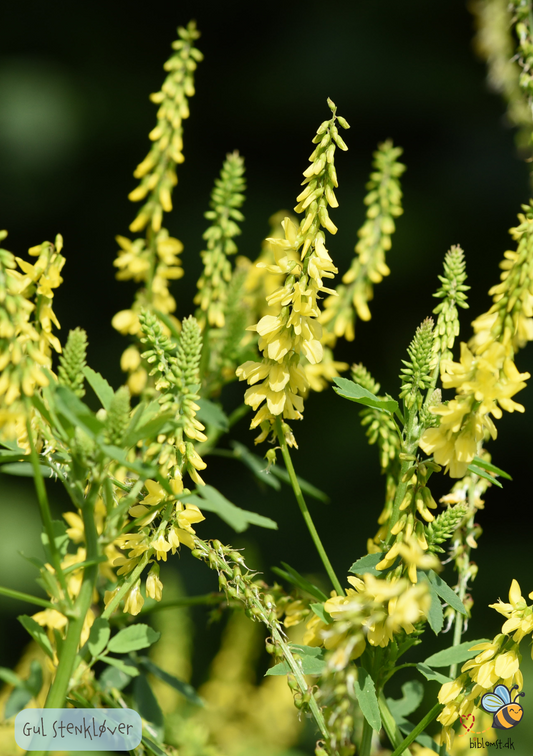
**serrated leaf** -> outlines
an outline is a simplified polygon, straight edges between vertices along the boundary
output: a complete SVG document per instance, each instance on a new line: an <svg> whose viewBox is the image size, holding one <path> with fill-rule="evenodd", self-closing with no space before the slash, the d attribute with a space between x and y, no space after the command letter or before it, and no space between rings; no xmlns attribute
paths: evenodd
<svg viewBox="0 0 533 756"><path fill-rule="evenodd" d="M140 673L136 666L132 662L128 660L124 660L109 656L104 656L101 660L107 664L115 668L122 673L130 678L137 677Z"/></svg>
<svg viewBox="0 0 533 756"><path fill-rule="evenodd" d="M466 616L466 610L462 602L457 595L447 583L438 576L433 570L429 570L426 574L430 583L441 598L452 608L462 614Z"/></svg>
<svg viewBox="0 0 533 756"><path fill-rule="evenodd" d="M378 702L376 694L374 682L370 674L363 668L359 668L357 678L354 683L354 687L361 711L373 730L378 731L381 729L381 719Z"/></svg>
<svg viewBox="0 0 533 756"><path fill-rule="evenodd" d="M432 681L433 680L437 681L442 684L446 683L451 681L451 678L445 676L435 671L424 663L417 663L416 666L417 670L428 680Z"/></svg>
<svg viewBox="0 0 533 756"><path fill-rule="evenodd" d="M448 666L466 661L476 656L480 651L471 651L470 649L477 644L489 642L486 638L479 640L467 641L458 645L438 652L425 659L423 664L433 667L439 667Z"/></svg>
<svg viewBox="0 0 533 756"><path fill-rule="evenodd" d="M369 554L359 559L353 564L349 570L350 573L361 575L367 573L375 576L382 575L381 571L376 569L376 565L384 558L385 554L383 551L379 553Z"/></svg>
<svg viewBox="0 0 533 756"><path fill-rule="evenodd" d="M491 475L486 471L474 464L470 464L467 469L470 473L478 475L480 477L485 479L489 481L493 484L498 487L503 488L502 483L495 478L495 477Z"/></svg>
<svg viewBox="0 0 533 756"><path fill-rule="evenodd" d="M106 646L110 637L110 629L109 622L105 619L99 616L94 622L91 628L88 643L88 647L93 657L95 657L102 653Z"/></svg>
<svg viewBox="0 0 533 756"><path fill-rule="evenodd" d="M324 607L324 604L320 603L314 603L309 605L314 614L319 617L320 620L326 624L332 624L333 620L331 617L326 611Z"/></svg>
<svg viewBox="0 0 533 756"><path fill-rule="evenodd" d="M393 398L380 398L368 391L358 384L346 378L339 377L333 379L338 388L334 387L334 391L342 397L363 405L369 407L392 414L398 409L398 404Z"/></svg>
<svg viewBox="0 0 533 756"><path fill-rule="evenodd" d="M209 485L205 485L194 494L180 497L181 501L197 504L203 510L214 512L237 532L242 532L247 529L249 525L255 525L271 529L278 529L277 523L269 518L247 510L242 509L229 501L216 489Z"/></svg>
<svg viewBox="0 0 533 756"><path fill-rule="evenodd" d="M325 650L318 648L291 644L290 648L292 652L300 657L300 664L303 674L310 675L319 675L324 672L326 664L324 658ZM285 675L291 673L291 669L287 662L283 661L270 668L265 675Z"/></svg>
<svg viewBox="0 0 533 756"><path fill-rule="evenodd" d="M164 721L163 714L156 698L145 676L141 674L135 681L133 694L136 705L136 709L142 718L153 725L153 726L160 740L163 733Z"/></svg>
<svg viewBox="0 0 533 756"><path fill-rule="evenodd" d="M423 699L424 693L424 687L419 680L413 680L402 685L402 698L398 699L387 698L388 707L396 721L399 717L403 718L416 711Z"/></svg>
<svg viewBox="0 0 533 756"><path fill-rule="evenodd" d="M475 455L473 462L476 466L480 467L490 472L493 472L502 477L509 480L513 480L511 476L500 468L489 462Z"/></svg>
<svg viewBox="0 0 533 756"><path fill-rule="evenodd" d="M108 382L101 374L86 366L82 371L92 389L100 401L103 407L106 411L109 410L114 395L114 391Z"/></svg>
<svg viewBox="0 0 533 756"><path fill-rule="evenodd" d="M149 647L159 639L160 633L154 630L146 624L139 623L130 626L120 631L109 641L108 646L109 651L113 653L127 653Z"/></svg>
<svg viewBox="0 0 533 756"><path fill-rule="evenodd" d="M17 619L23 626L30 635L47 655L53 660L53 652L50 641L45 631L32 617L25 615L20 615Z"/></svg>
<svg viewBox="0 0 533 756"><path fill-rule="evenodd" d="M278 568L272 568L274 572L308 593L322 603L328 600L328 598L325 593L300 574L300 573L285 562L281 562L286 571L281 570Z"/></svg>
<svg viewBox="0 0 533 756"><path fill-rule="evenodd" d="M209 400L203 398L196 401L200 408L198 412L197 410L196 416L203 424L212 426L217 429L225 432L229 430L229 422L228 418L221 407L217 404Z"/></svg>
<svg viewBox="0 0 533 756"><path fill-rule="evenodd" d="M139 660L140 665L145 671L150 673L157 677L172 687L179 692L193 704L205 707L205 703L195 690L190 684L185 682L166 672L156 665L146 657L141 657Z"/></svg>

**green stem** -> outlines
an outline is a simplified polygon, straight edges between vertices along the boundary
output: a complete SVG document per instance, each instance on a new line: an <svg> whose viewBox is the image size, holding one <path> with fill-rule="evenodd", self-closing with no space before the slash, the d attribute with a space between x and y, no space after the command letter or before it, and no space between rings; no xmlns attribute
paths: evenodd
<svg viewBox="0 0 533 756"><path fill-rule="evenodd" d="M40 468L38 455L35 448L31 427L30 414L30 405L28 399L26 402L27 417L26 426L30 450L31 463L33 468L34 476L34 481L42 522L47 535L51 558L54 569L60 583L66 602L71 606L71 601L67 589L67 585L61 564L61 557L56 545L53 523L44 480Z"/></svg>
<svg viewBox="0 0 533 756"><path fill-rule="evenodd" d="M33 596L25 593L14 590L8 588L0 587L0 595L4 595L14 599L16 599L49 609L53 609L57 610L57 606L55 606L48 601Z"/></svg>
<svg viewBox="0 0 533 756"><path fill-rule="evenodd" d="M111 615L121 600L141 574L153 554L153 549L150 549L144 553L139 563L122 585L117 593L106 607L101 616L105 619L109 619Z"/></svg>
<svg viewBox="0 0 533 756"><path fill-rule="evenodd" d="M432 721L437 717L444 707L444 704L437 703L427 714L413 729L409 734L394 751L391 756L400 756L405 752L408 747L427 726Z"/></svg>
<svg viewBox="0 0 533 756"><path fill-rule="evenodd" d="M384 728L391 743L394 748L398 748L402 742L402 735L386 702L383 692L380 692L378 699L378 703L382 722ZM406 750L407 755L410 756L410 752L408 748Z"/></svg>
<svg viewBox="0 0 533 756"><path fill-rule="evenodd" d="M344 596L345 594L335 573L321 541L306 504L295 472L281 424L281 420L278 416L275 421L275 429L292 487L303 517L327 573L336 591L339 596Z"/></svg>
<svg viewBox="0 0 533 756"><path fill-rule="evenodd" d="M359 752L360 756L370 756L372 741L372 735L373 729L365 717L363 725L363 729L360 747Z"/></svg>

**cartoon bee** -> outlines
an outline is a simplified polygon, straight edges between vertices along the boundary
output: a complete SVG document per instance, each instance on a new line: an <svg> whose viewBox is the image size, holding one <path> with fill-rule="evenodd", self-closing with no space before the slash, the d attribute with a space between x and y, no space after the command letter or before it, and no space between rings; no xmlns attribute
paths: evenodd
<svg viewBox="0 0 533 756"><path fill-rule="evenodd" d="M522 706L516 702L517 698L521 696L525 696L525 693L519 693L511 703L511 692L519 687L515 684L510 691L505 685L500 684L495 687L494 692L483 695L481 701L481 705L484 710L489 713L495 712L492 725L493 728L504 729L509 729L515 726L521 721L524 712Z"/></svg>

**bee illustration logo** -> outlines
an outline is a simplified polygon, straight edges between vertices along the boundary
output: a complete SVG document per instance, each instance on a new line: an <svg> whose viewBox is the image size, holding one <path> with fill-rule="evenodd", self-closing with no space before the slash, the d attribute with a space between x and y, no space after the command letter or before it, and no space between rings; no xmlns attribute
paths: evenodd
<svg viewBox="0 0 533 756"><path fill-rule="evenodd" d="M515 684L510 691L505 685L500 684L495 687L494 692L483 695L481 701L481 705L484 710L489 713L494 712L492 727L499 729L509 729L514 727L521 721L524 712L522 706L516 702L518 697L526 695L523 693L518 693L513 701L511 701L511 692L519 687Z"/></svg>

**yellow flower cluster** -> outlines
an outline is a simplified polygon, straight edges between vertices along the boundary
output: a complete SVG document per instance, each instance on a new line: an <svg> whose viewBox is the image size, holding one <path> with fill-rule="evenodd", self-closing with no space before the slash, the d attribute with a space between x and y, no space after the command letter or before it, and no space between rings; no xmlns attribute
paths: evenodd
<svg viewBox="0 0 533 756"><path fill-rule="evenodd" d="M121 554L113 562L119 576L130 574L148 551L158 561L167 561L168 552L175 554L181 544L193 549L195 532L192 525L206 519L196 505L182 503L178 497L184 491L181 479L175 478L169 481L174 495L170 496L157 481L147 479L144 485L147 493L143 499L128 510L129 515L134 518L137 529L119 536L114 540L114 546L128 552L127 556ZM124 611L134 615L139 613L144 603L140 590L140 580L132 585L125 598ZM161 600L163 585L159 577L159 570L155 563L146 579L146 594L157 601ZM157 517L162 517L162 510L170 503L174 503L171 517L166 516L158 526L153 524ZM113 591L107 591L105 597L106 607L117 592L117 588Z"/></svg>
<svg viewBox="0 0 533 756"><path fill-rule="evenodd" d="M333 624L326 625L316 614L308 621L303 643L310 646L324 645L327 650L336 650L331 664L338 669L345 667L349 660L357 658L364 652L367 642L372 646L386 647L397 633L404 631L407 635L415 631L415 625L426 617L431 604L431 597L426 582L414 585L404 578L390 581L374 577L367 573L361 578L349 576L348 581L352 587L347 589L346 596L333 596L325 602L324 609L334 620Z"/></svg>
<svg viewBox="0 0 533 756"><path fill-rule="evenodd" d="M31 397L37 388L49 384L44 369L52 369L52 351L61 352L61 345L52 328L60 325L52 308L54 291L62 282L61 271L66 259L60 254L64 242L59 234L54 243L45 242L30 249L29 254L37 259L33 265L5 250L0 250L0 434L3 439L17 439L20 446L27 447L25 423L26 415L23 397ZM0 241L8 235L5 231L0 233Z"/></svg>
<svg viewBox="0 0 533 756"><path fill-rule="evenodd" d="M516 685L520 691L523 686L523 677L519 667L521 659L519 651L519 643L527 635L533 633L533 606L528 606L522 595L518 582L513 579L509 593L509 603L499 602L490 606L506 617L501 633L496 636L492 642L477 644L471 648L479 652L474 658L466 662L462 667L460 676L455 680L443 685L439 693L439 702L446 705L437 718L444 728L444 734L449 749L453 741L453 731L452 726L459 717L471 715L478 699L501 682L509 689ZM512 638L508 637L511 633L515 633ZM533 598L533 591L528 597Z"/></svg>
<svg viewBox="0 0 533 756"><path fill-rule="evenodd" d="M464 476L470 463L476 454L486 431L495 439L497 431L490 415L498 419L502 416L502 410L524 412L524 406L513 401L512 397L526 385L524 381L530 377L529 373L519 373L513 361L508 357L504 344L494 341L483 354L474 355L466 344L461 343L461 357L459 363L444 359L441 364L443 372L441 377L444 388L456 388L456 399L432 408L432 413L440 417L440 427L426 429L420 440L420 446L427 455L433 454L435 462L447 467L452 478L460 478Z"/></svg>
<svg viewBox="0 0 533 756"><path fill-rule="evenodd" d="M150 196L130 226L132 232L143 230L148 223L154 232L158 232L161 228L163 213L172 211L171 191L178 181L174 165L184 162L183 152L182 121L189 117L188 99L194 95L194 73L198 62L203 59L202 53L194 47L194 42L200 35L196 28L195 22L191 21L186 28L178 27L179 39L172 44L175 52L163 67L169 72L160 92L151 95L150 99L159 106L156 126L150 133L149 137L154 143L147 156L138 166L133 176L142 181L129 195L129 200L138 201Z"/></svg>
<svg viewBox="0 0 533 756"><path fill-rule="evenodd" d="M337 338L344 336L349 342L354 339L355 311L361 320L368 321L371 317L368 303L373 297L373 285L382 282L383 277L389 275L390 271L385 261L385 254L391 247L391 236L395 230L394 218L400 216L403 212L401 201L402 193L399 182L399 178L405 170L405 165L397 161L403 150L393 145L391 140L378 145L378 150L374 154L373 170L366 188L370 190L364 201L368 208L366 221L358 232L359 240L355 248L356 255L349 270L345 274L342 280L344 285L339 285L336 290L338 296L327 298L324 303L324 309L320 316L320 322L326 325L325 342L333 346Z"/></svg>
<svg viewBox="0 0 533 756"><path fill-rule="evenodd" d="M433 407L430 412L441 417L439 427L426 429L421 438L420 447L428 454L433 454L436 462L446 466L452 477L463 477L486 434L496 438L496 429L490 414L497 419L501 417L503 410L524 412L523 406L513 401L512 397L526 385L524 381L530 377L530 373L519 373L513 360L515 352L533 337L533 206L523 205L525 213L519 215L520 225L510 230L513 239L518 242L517 251L507 251L501 266L503 270L500 283L489 290L494 299L491 309L473 321L474 335L468 345L461 343L461 355L459 363L444 359L441 363L443 388L456 388L456 397L447 403Z"/></svg>
<svg viewBox="0 0 533 756"><path fill-rule="evenodd" d="M339 206L332 188L337 186L334 158L336 147L347 149L337 130L336 120L345 128L349 125L335 114L336 107L329 101L333 117L321 125L313 142L318 145L310 158L311 164L304 174L304 189L297 199L296 213L306 211L298 229L287 217L283 222L285 239L267 239L274 250L276 265L264 265L270 273L285 275L285 283L268 297L268 304L278 306L278 315L265 315L257 324L248 328L259 333L259 349L264 353L262 362L247 361L235 371L240 380L247 380L250 386L245 395L245 402L255 410L265 403L252 420L251 427L261 426L261 433L255 443L266 439L276 416L292 419L302 419L303 397L309 385L300 363L301 354L313 365L319 363L323 358L322 328L318 320L319 311L317 299L321 291L334 295L334 291L324 286L323 278L332 278L337 271L325 246L325 235L321 227L334 234L338 230L329 217L328 208Z"/></svg>

